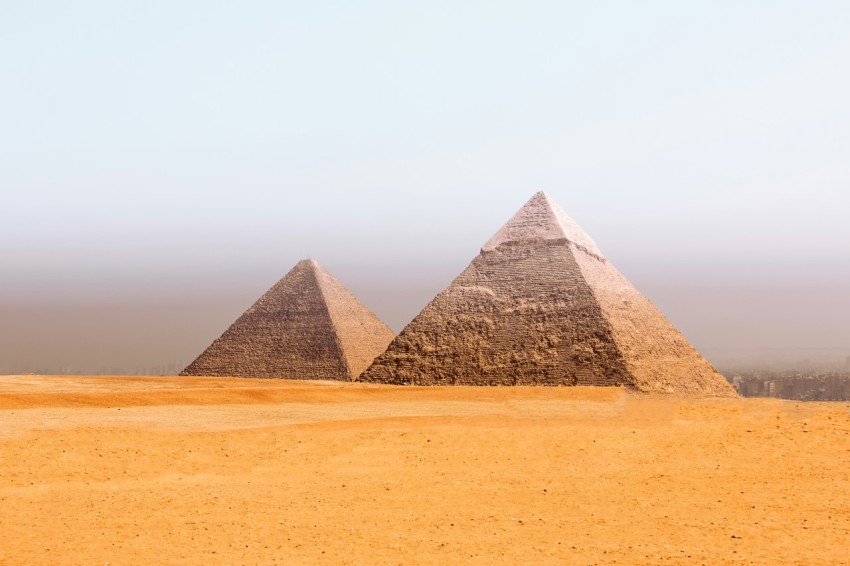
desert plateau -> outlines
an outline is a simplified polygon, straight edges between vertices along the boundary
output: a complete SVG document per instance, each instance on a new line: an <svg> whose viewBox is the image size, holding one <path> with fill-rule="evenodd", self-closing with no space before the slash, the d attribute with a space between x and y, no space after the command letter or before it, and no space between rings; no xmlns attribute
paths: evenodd
<svg viewBox="0 0 850 566"><path fill-rule="evenodd" d="M699 564L840 563L846 561L850 514L850 406L846 403L801 403L768 399L717 398L713 399L638 395L622 388L560 387L394 387L380 384L185 377L4 376L0 382L0 564L265 563L488 564Z"/></svg>

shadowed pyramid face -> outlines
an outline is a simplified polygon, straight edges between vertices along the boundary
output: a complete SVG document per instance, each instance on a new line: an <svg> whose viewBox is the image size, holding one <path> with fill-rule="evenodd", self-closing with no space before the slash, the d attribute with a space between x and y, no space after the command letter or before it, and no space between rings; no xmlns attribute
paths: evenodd
<svg viewBox="0 0 850 566"><path fill-rule="evenodd" d="M189 375L353 380L383 351L394 336L393 332L341 284L314 260L303 260L248 309L224 334L183 371L181 375Z"/></svg>
<svg viewBox="0 0 850 566"><path fill-rule="evenodd" d="M640 294L603 256L591 238L543 193L537 193L487 242L472 263L416 317L362 375L360 380L390 383L494 385L534 384L541 385L624 385L636 390L734 396L734 390L645 297Z"/></svg>

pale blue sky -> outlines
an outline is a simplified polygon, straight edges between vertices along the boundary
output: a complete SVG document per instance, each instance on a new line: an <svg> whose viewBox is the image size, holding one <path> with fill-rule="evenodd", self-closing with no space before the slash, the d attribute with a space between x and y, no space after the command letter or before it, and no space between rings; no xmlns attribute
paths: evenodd
<svg viewBox="0 0 850 566"><path fill-rule="evenodd" d="M707 354L729 348L827 348L850 349L850 3L837 1L573 2L0 2L0 344L0 373L21 366L98 368L101 362L117 369L188 361L302 256L315 257L398 330L477 253L479 247L534 191L545 190L593 236L602 249ZM80 316L100 320L83 330L73 321Z"/></svg>

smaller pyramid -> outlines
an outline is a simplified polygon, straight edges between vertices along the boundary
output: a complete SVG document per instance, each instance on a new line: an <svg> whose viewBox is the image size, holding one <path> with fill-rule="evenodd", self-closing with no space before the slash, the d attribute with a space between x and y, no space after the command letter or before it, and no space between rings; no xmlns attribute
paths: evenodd
<svg viewBox="0 0 850 566"><path fill-rule="evenodd" d="M314 260L302 260L243 314L195 360L180 373L186 376L227 376L265 378L353 380L384 350L396 334L329 273Z"/></svg>

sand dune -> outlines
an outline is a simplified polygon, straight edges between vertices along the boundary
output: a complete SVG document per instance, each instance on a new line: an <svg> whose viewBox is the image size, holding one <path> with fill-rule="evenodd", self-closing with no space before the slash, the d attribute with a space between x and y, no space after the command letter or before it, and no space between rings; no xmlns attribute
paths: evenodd
<svg viewBox="0 0 850 566"><path fill-rule="evenodd" d="M640 397L612 388L415 388L346 383L239 379L0 376L0 564L41 563L412 563L839 563L846 560L850 521L850 405L809 404L747 399L704 400Z"/></svg>

